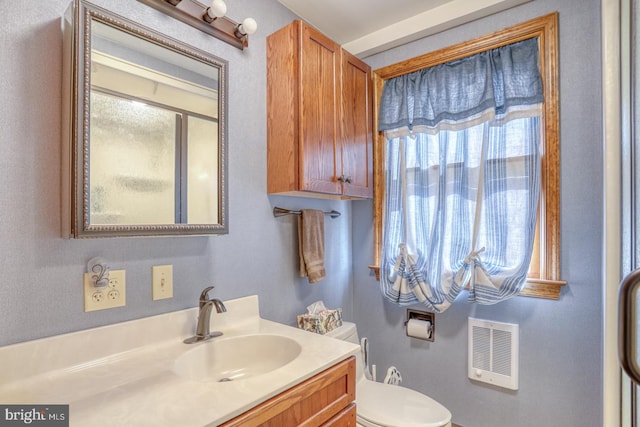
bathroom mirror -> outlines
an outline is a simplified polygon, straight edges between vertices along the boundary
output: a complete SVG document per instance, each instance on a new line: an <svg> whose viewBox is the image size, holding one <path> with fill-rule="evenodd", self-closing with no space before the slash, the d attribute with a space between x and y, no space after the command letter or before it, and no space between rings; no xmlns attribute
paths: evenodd
<svg viewBox="0 0 640 427"><path fill-rule="evenodd" d="M163 235L227 234L226 125L227 62L223 60L119 16L82 0L74 0L64 18L66 83L69 96L66 120L68 124L68 166L66 174L69 194L63 202L70 220L67 234L72 237L101 237Z"/></svg>

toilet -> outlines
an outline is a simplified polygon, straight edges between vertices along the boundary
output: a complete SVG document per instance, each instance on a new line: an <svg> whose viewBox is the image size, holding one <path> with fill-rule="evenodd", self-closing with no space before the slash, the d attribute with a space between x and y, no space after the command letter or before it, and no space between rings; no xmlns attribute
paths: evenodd
<svg viewBox="0 0 640 427"><path fill-rule="evenodd" d="M451 427L451 413L443 406L432 398L413 390L400 386L376 382L366 378L364 371L364 364L361 354L356 354L356 399L357 427ZM355 323L344 322L343 325L326 334L326 336L354 343L360 344Z"/></svg>

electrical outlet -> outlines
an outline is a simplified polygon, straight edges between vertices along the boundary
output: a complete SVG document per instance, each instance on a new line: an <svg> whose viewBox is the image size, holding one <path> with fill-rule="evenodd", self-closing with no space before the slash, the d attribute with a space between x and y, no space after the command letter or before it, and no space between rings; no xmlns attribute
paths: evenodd
<svg viewBox="0 0 640 427"><path fill-rule="evenodd" d="M109 273L109 282L107 286L101 288L93 286L89 273L84 273L84 311L86 312L121 307L126 305L126 289L125 270L111 270Z"/></svg>
<svg viewBox="0 0 640 427"><path fill-rule="evenodd" d="M152 267L152 299L157 300L173 298L173 276L172 265L161 265Z"/></svg>

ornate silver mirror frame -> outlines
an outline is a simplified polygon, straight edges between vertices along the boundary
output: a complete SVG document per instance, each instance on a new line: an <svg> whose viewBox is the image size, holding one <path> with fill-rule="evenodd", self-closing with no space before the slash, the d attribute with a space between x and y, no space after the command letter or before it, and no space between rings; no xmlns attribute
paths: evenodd
<svg viewBox="0 0 640 427"><path fill-rule="evenodd" d="M139 236L228 234L227 183L227 61L197 49L82 0L73 0L63 20L65 42L64 75L64 92L67 104L63 111L63 145L63 235L73 238ZM105 36L107 45L127 38L126 46L117 46L114 51L98 51L96 46L106 41L96 39ZM170 93L160 100L137 90L148 83L154 94L164 87ZM102 72L105 68L115 72L114 85L105 84ZM154 123L144 122L146 115L133 110L141 107L152 111ZM203 159L210 165L204 172L192 164ZM121 90L123 81L134 79L133 90ZM125 168L115 176L104 177L104 170ZM148 55L152 58L145 63L134 58ZM184 99L199 98L195 104L185 104ZM157 69L149 66L150 62L165 63ZM165 115L159 126L155 120L158 115ZM115 51L132 50L120 57ZM141 76L128 70L141 69ZM158 145L160 140L167 141L162 148ZM145 147L136 152L131 147ZM162 155L170 160L157 160Z"/></svg>

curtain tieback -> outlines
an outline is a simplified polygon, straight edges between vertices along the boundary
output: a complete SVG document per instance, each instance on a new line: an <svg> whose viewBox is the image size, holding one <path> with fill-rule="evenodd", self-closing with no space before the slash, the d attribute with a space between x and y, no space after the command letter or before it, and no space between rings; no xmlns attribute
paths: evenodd
<svg viewBox="0 0 640 427"><path fill-rule="evenodd" d="M398 271L402 263L406 265L412 265L415 263L411 257L409 255L408 250L405 243L400 243L398 246L399 251L399 255L396 261L395 268L396 271Z"/></svg>
<svg viewBox="0 0 640 427"><path fill-rule="evenodd" d="M397 258L396 267L397 268L400 261L400 259L406 259L407 253L406 247L405 243L401 243L398 245L399 253L399 257Z"/></svg>
<svg viewBox="0 0 640 427"><path fill-rule="evenodd" d="M475 274L472 273L477 264L481 264L481 259L479 255L485 251L485 246L477 250L472 250L466 258L464 259L462 267L458 270L455 276L454 281L458 286L463 287L468 281L472 290L475 285Z"/></svg>
<svg viewBox="0 0 640 427"><path fill-rule="evenodd" d="M468 256L464 259L464 263L468 265L472 264L473 263L480 262L481 260L479 256L480 253L484 252L486 248L484 247L474 251L472 250Z"/></svg>
<svg viewBox="0 0 640 427"><path fill-rule="evenodd" d="M398 245L399 252L399 256L396 258L396 262L394 268L396 272L400 271L402 264L406 265L407 259L407 253L406 246L403 242Z"/></svg>

